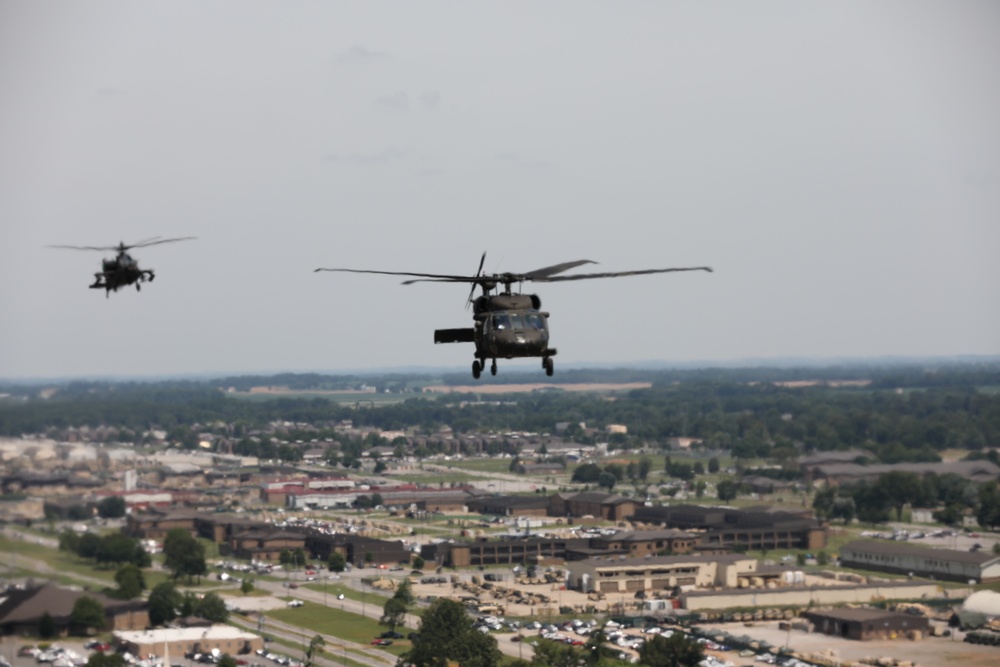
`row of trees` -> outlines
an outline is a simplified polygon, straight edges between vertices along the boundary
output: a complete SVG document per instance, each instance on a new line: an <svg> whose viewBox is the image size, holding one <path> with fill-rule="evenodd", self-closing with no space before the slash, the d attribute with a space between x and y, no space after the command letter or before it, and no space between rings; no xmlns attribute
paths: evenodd
<svg viewBox="0 0 1000 667"><path fill-rule="evenodd" d="M101 566L120 566L126 563L130 563L139 568L149 567L152 560L139 541L116 532L110 533L100 536L91 532L80 534L70 530L64 530L59 537L59 549L77 554L80 558L93 559Z"/></svg>
<svg viewBox="0 0 1000 667"><path fill-rule="evenodd" d="M362 410L322 398L257 401L233 400L204 383L100 385L90 393L67 390L48 400L0 403L0 436L44 432L51 427L112 425L138 435L154 427L169 431L171 439L194 448L198 431L215 430L238 443L241 453L293 457L300 453L298 446L247 435L278 420L318 425L310 437L320 437L342 419L352 419L356 425L387 429L416 428L431 435L443 424L460 433L517 430L550 432L557 421L572 424L566 435L582 442L607 438L601 433L580 430L581 421L593 426L620 423L628 425L630 434L613 439L612 445L627 447L684 435L703 439L708 447L731 450L737 458L775 457L790 449L827 450L862 446L873 451L883 461L932 460L945 448L979 449L1000 439L1000 395L976 391L976 380L984 377L981 369L970 367L964 376L960 369L949 374L951 385L935 380L931 389L906 393L870 388L791 388L734 381L690 381L682 384L658 383L652 389L634 391L621 400L607 401L598 396L568 392L518 396L518 400L497 405L465 403L476 396L417 397L398 404ZM365 442L340 440L338 458L349 466ZM420 444L430 452L434 441ZM214 430L204 425L220 423Z"/></svg>
<svg viewBox="0 0 1000 667"><path fill-rule="evenodd" d="M922 475L910 472L894 471L879 476L875 482L863 481L855 484L824 488L817 491L813 504L817 517L828 519L839 519L848 524L856 518L862 522L871 524L884 523L892 519L902 520L904 506L939 508L935 513L934 519L949 525L960 525L966 510L971 508L981 526L992 528L1000 527L1000 490L995 482L977 484L957 474L938 475L933 473Z"/></svg>

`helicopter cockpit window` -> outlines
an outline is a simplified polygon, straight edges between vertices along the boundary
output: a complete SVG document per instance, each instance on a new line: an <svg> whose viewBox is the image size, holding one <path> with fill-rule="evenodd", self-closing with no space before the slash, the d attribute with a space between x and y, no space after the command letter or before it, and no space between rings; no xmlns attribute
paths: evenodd
<svg viewBox="0 0 1000 667"><path fill-rule="evenodd" d="M510 317L511 327L516 330L520 330L524 329L524 325L522 317L520 314L512 314L508 317Z"/></svg>
<svg viewBox="0 0 1000 667"><path fill-rule="evenodd" d="M507 313L495 314L492 317L492 326L494 330L503 330L511 328L511 323Z"/></svg>
<svg viewBox="0 0 1000 667"><path fill-rule="evenodd" d="M524 315L525 328L531 330L544 330L545 328L544 322L541 316L537 313L531 313L529 312Z"/></svg>

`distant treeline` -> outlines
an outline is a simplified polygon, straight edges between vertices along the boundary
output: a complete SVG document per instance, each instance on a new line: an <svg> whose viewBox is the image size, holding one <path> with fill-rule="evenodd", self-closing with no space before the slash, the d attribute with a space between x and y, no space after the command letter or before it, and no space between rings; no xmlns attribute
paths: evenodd
<svg viewBox="0 0 1000 667"><path fill-rule="evenodd" d="M974 366L924 370L899 368L861 375L857 368L797 369L717 369L679 372L597 371L566 371L563 382L633 382L642 377L654 383L651 389L633 390L611 401L599 394L568 392L515 393L498 402L496 395L417 395L403 402L376 407L346 405L324 398L277 398L250 402L229 398L218 388L234 386L230 380L137 383L73 382L46 398L38 397L34 386L30 398L0 402L0 435L13 436L84 426L117 428L119 441L137 442L145 431L162 428L176 443L192 444L191 431L213 431L237 438L279 420L313 425L328 434L339 420L351 419L356 426L393 430L412 428L430 436L445 424L461 434L514 431L554 433L557 424L568 425L562 434L581 443L609 440L614 447L627 448L647 443L664 444L672 437L702 438L709 449L730 451L738 458L790 459L803 451L857 448L872 451L873 457L886 462L936 460L944 449L978 450L1000 444L1000 392L979 389L1000 386L1000 369ZM287 386L305 390L332 377L316 375L298 382L295 375L252 378L253 386ZM811 386L790 388L773 382L822 379L872 379L872 384L862 387ZM608 424L625 424L628 434L603 435ZM375 383L377 378L356 380Z"/></svg>

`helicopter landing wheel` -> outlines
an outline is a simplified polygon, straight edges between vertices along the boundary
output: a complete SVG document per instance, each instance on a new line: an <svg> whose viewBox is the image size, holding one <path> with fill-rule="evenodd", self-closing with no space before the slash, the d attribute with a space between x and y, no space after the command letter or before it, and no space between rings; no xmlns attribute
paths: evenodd
<svg viewBox="0 0 1000 667"><path fill-rule="evenodd" d="M136 285L136 287L137 291L141 291L141 284L137 282Z"/></svg>
<svg viewBox="0 0 1000 667"><path fill-rule="evenodd" d="M497 365L495 360L494 360L491 365L490 369L491 375L495 376L497 373Z"/></svg>
<svg viewBox="0 0 1000 667"><path fill-rule="evenodd" d="M542 364L547 376L552 376L554 372L554 363L551 357L544 357Z"/></svg>
<svg viewBox="0 0 1000 667"><path fill-rule="evenodd" d="M475 359L472 364L472 374L475 379L479 379L481 375L482 369L482 365L478 359Z"/></svg>

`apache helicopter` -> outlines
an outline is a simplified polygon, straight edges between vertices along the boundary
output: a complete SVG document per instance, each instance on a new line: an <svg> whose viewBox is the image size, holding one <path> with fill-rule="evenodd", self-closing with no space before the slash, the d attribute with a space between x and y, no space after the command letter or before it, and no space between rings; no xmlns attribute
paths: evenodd
<svg viewBox="0 0 1000 667"><path fill-rule="evenodd" d="M548 313L541 311L541 299L536 295L521 294L521 284L525 282L555 282L699 270L711 272L710 267L673 268L582 274L564 276L556 275L581 265L597 263L590 260L577 260L522 273L482 274L485 252L476 274L471 276L337 268L319 268L314 271L326 271L408 276L414 277L401 283L407 285L419 282L445 282L472 283L467 302L473 305L474 327L435 330L434 343L471 342L475 344L475 359L472 364L472 376L478 380L483 370L487 359L491 359L490 374L497 375L497 358L511 359L540 356L543 368L549 377L555 372L552 358L558 351L549 346ZM482 289L481 295L473 299L477 284ZM515 283L519 286L516 293L511 289Z"/></svg>
<svg viewBox="0 0 1000 667"><path fill-rule="evenodd" d="M128 246L121 241L118 246L100 247L87 246L53 245L48 247L82 250L113 251L117 253L113 259L102 259L102 271L95 273L95 282L88 287L95 289L105 288L107 297L111 291L116 291L120 288L135 284L137 292L141 290L141 283L147 281L153 282L155 275L152 269L140 269L136 260L128 254L128 250L166 243L190 240L197 237L184 237L165 239L154 237Z"/></svg>

